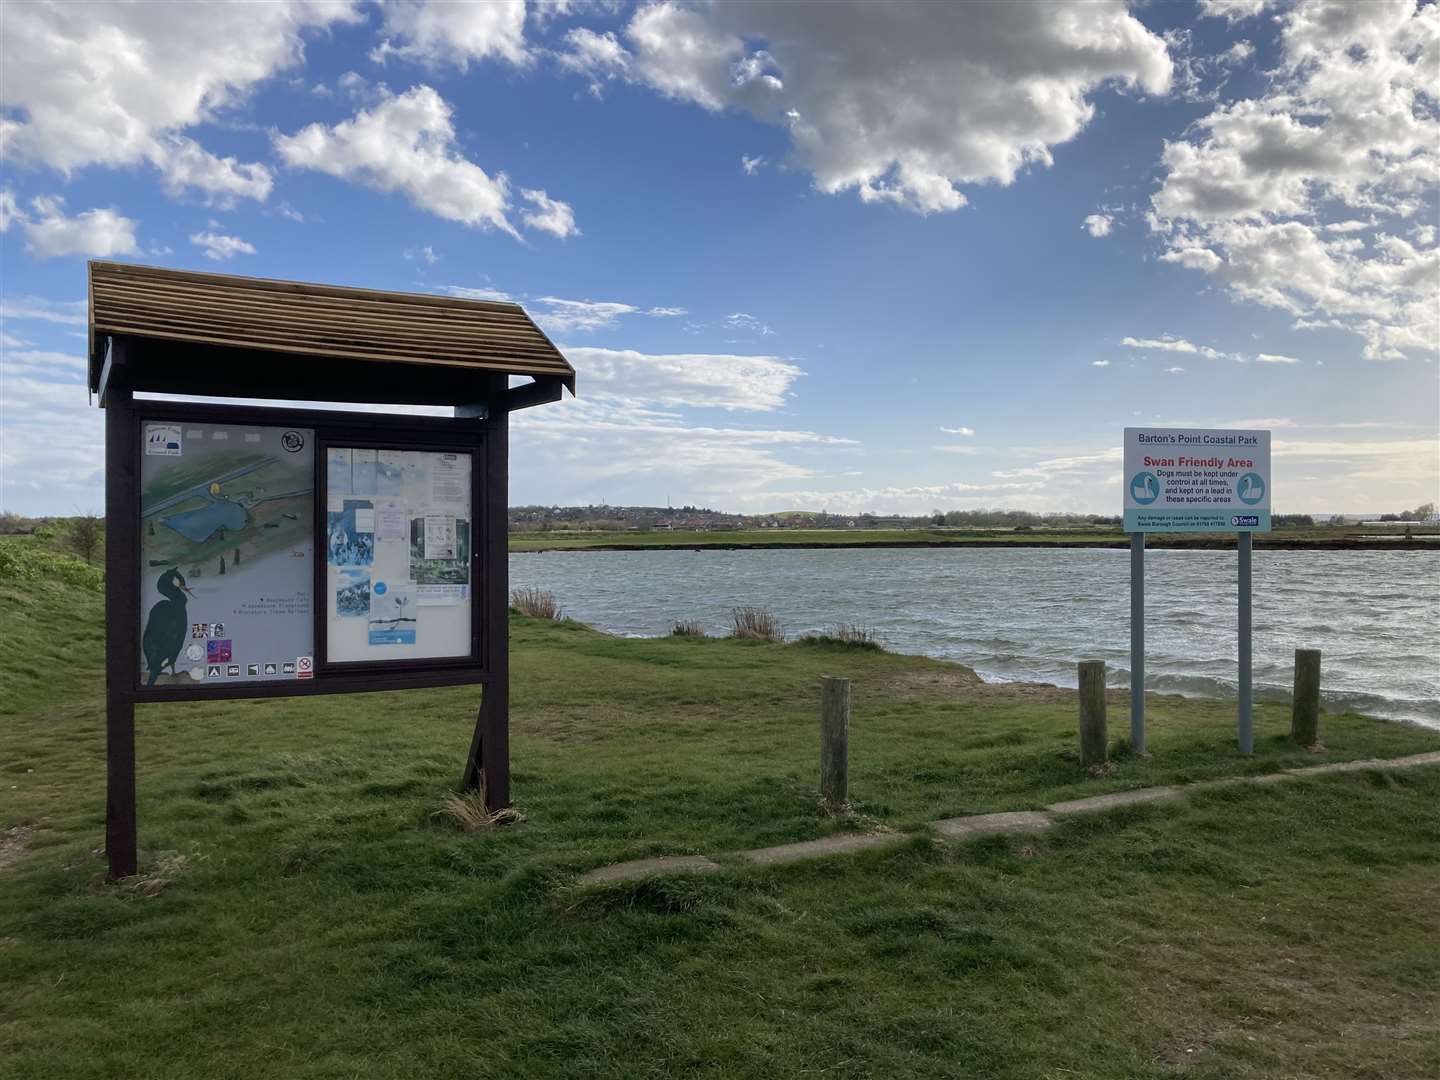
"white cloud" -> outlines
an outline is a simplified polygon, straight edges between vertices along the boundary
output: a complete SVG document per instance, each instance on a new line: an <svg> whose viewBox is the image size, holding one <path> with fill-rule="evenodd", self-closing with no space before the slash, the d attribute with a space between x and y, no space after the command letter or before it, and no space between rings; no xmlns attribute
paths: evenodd
<svg viewBox="0 0 1440 1080"><path fill-rule="evenodd" d="M1226 354L1208 346L1198 346L1184 339L1168 335L1163 335L1157 339L1139 339L1129 336L1124 337L1119 344L1123 346L1146 350L1154 350L1199 355L1209 359L1222 359Z"/></svg>
<svg viewBox="0 0 1440 1080"><path fill-rule="evenodd" d="M548 332L559 334L577 331L586 332L613 326L620 316L637 313L641 310L630 303L581 301L552 297L542 297L539 302L547 307L547 311L534 315L536 321Z"/></svg>
<svg viewBox="0 0 1440 1080"><path fill-rule="evenodd" d="M1091 362L1092 367L1093 366L1102 368L1110 366L1111 361L1107 359L1103 359L1101 360L1096 360Z"/></svg>
<svg viewBox="0 0 1440 1080"><path fill-rule="evenodd" d="M1052 147L1074 138L1095 114L1090 95L1103 86L1120 85L1163 94L1172 74L1165 43L1133 17L1120 0L1034 4L781 4L735 1L694 8L666 1L637 9L625 30L626 43L570 40L571 51L562 63L591 77L623 77L708 110L739 109L788 131L796 158L826 194L853 190L865 201L892 202L922 214L957 209L967 201L957 185L995 182L1008 185L1024 167L1050 165Z"/></svg>
<svg viewBox="0 0 1440 1080"><path fill-rule="evenodd" d="M23 217L23 212L19 210L16 200L12 192L7 189L0 191L0 233L7 232L12 221L17 220Z"/></svg>
<svg viewBox="0 0 1440 1080"><path fill-rule="evenodd" d="M743 312L735 312L726 317L725 323L730 329L760 336L769 336L774 333L773 329L753 315Z"/></svg>
<svg viewBox="0 0 1440 1080"><path fill-rule="evenodd" d="M40 259L72 255L103 257L133 254L139 251L135 236L136 222L121 215L113 209L92 209L68 218L63 212L63 199L57 196L40 196L31 201L32 214L14 209L13 200L8 217L18 222L26 237L26 251Z"/></svg>
<svg viewBox="0 0 1440 1080"><path fill-rule="evenodd" d="M565 334L575 332L589 332L613 326L623 316L638 314L653 317L674 317L686 314L685 309L674 307L654 307L647 309L623 302L577 300L546 296L534 301L546 310L532 313L536 322L550 334Z"/></svg>
<svg viewBox="0 0 1440 1080"><path fill-rule="evenodd" d="M938 429L943 433L968 437L973 437L976 433L973 428L967 426L945 427L943 426Z"/></svg>
<svg viewBox="0 0 1440 1080"><path fill-rule="evenodd" d="M568 49L555 55L561 67L590 79L588 91L597 98L602 97L605 82L625 75L629 66L629 55L612 32L598 33L586 28L577 28L569 31L563 39Z"/></svg>
<svg viewBox="0 0 1440 1080"><path fill-rule="evenodd" d="M228 260L237 254L256 255L256 247L238 237L208 231L189 235L189 239L191 243L202 248L206 257L218 261Z"/></svg>
<svg viewBox="0 0 1440 1080"><path fill-rule="evenodd" d="M406 249L403 253L403 257L408 261L416 261L423 262L428 266L432 266L441 261L442 257L434 251L432 245L425 245L420 247Z"/></svg>
<svg viewBox="0 0 1440 1080"><path fill-rule="evenodd" d="M43 321L65 325L86 326L88 322L86 301L55 301L33 296L7 297L0 293L0 318L7 319Z"/></svg>
<svg viewBox="0 0 1440 1080"><path fill-rule="evenodd" d="M28 340L20 338L7 332L0 331L0 347L11 349L17 349L26 347L31 344Z"/></svg>
<svg viewBox="0 0 1440 1080"><path fill-rule="evenodd" d="M757 174L766 165L766 159L762 156L758 155L752 156L742 154L741 160L742 168L746 175L753 176Z"/></svg>
<svg viewBox="0 0 1440 1080"><path fill-rule="evenodd" d="M389 96L371 110L359 110L353 118L330 127L316 122L289 136L276 135L275 148L290 167L311 169L369 185L382 191L403 193L420 209L468 226L499 229L518 239L519 234L508 219L509 185L503 173L492 178L482 168L461 156L456 146L451 107L429 86L419 85L398 96Z"/></svg>
<svg viewBox="0 0 1440 1080"><path fill-rule="evenodd" d="M178 195L190 187L207 193L219 204L228 205L237 197L245 197L260 201L267 199L273 185L273 175L266 166L256 163L245 164L232 157L220 157L205 150L191 138L175 135L167 135L157 141L157 149L149 158L162 172L163 185L170 194Z"/></svg>
<svg viewBox="0 0 1440 1080"><path fill-rule="evenodd" d="M28 375L43 375L52 377L70 378L86 371L87 359L81 356L49 350L8 348L2 359L7 368L21 368Z"/></svg>
<svg viewBox="0 0 1440 1080"><path fill-rule="evenodd" d="M1274 0L1200 0L1200 9L1202 14L1214 17L1223 17L1232 22L1242 20L1258 14Z"/></svg>
<svg viewBox="0 0 1440 1080"><path fill-rule="evenodd" d="M932 447L936 451L952 454L971 456L979 455L983 452L978 448L970 445L962 444L942 444Z"/></svg>
<svg viewBox="0 0 1440 1080"><path fill-rule="evenodd" d="M509 302L513 301L513 297L504 291L488 287L469 287L450 285L441 287L439 291L455 297L466 299Z"/></svg>
<svg viewBox="0 0 1440 1080"><path fill-rule="evenodd" d="M1440 49L1440 7L1390 3L1313 3L1290 7L1279 16L1282 55L1261 95L1219 106L1195 123L1191 137L1165 144L1162 183L1152 198L1152 225L1167 247L1162 258L1213 276L1239 299L1283 310L1297 316L1297 326L1342 328L1364 338L1367 358L1390 359L1440 349L1440 254L1422 232L1418 247L1390 233L1422 210L1433 209L1440 184L1440 115L1434 110L1433 76ZM1360 235L1373 223L1378 232L1369 242Z"/></svg>
<svg viewBox="0 0 1440 1080"><path fill-rule="evenodd" d="M524 40L525 0L485 0L481 2L456 3L451 0L383 0L382 7L384 41L371 52L371 59L383 65L391 56L433 67L452 65L466 71L470 62L495 57L518 67L531 62Z"/></svg>
<svg viewBox="0 0 1440 1080"><path fill-rule="evenodd" d="M572 207L568 203L550 198L543 190L522 189L522 197L534 207L522 214L522 222L529 228L548 232L561 238L579 234L581 230L575 225Z"/></svg>
<svg viewBox="0 0 1440 1080"><path fill-rule="evenodd" d="M808 456L825 462L856 445L853 441L805 430L759 429L691 424L679 416L636 406L632 401L588 394L582 399L568 399L542 409L527 410L512 417L512 498L516 501L594 502L604 498L616 503L652 501L659 490L685 491L687 499L713 504L735 505L780 483L799 481L817 475L819 470L804 459Z"/></svg>
<svg viewBox="0 0 1440 1080"><path fill-rule="evenodd" d="M4 409L0 413L0 505L24 513L74 513L76 506L84 510L101 508L104 475L103 414L90 406L82 375L77 370L16 363L8 354L0 364L0 380L3 384Z"/></svg>
<svg viewBox="0 0 1440 1080"><path fill-rule="evenodd" d="M213 155L182 131L215 118L259 83L302 60L304 32L358 18L348 0L274 0L261 4L7 4L4 35L0 35L0 101L9 115L0 126L9 159L48 166L65 173L91 165L119 167L148 163L159 170L169 190L194 189L223 202L238 196L263 199L270 191L270 173L264 165Z"/></svg>
<svg viewBox="0 0 1440 1080"><path fill-rule="evenodd" d="M1278 354L1262 353L1257 354L1255 358L1257 362L1275 364L1291 365L1300 363L1299 359L1292 357Z"/></svg>
<svg viewBox="0 0 1440 1080"><path fill-rule="evenodd" d="M729 410L772 411L781 407L793 383L805 373L797 365L777 357L712 354L680 354L648 355L636 351L564 346L562 351L569 358L587 387L598 387L600 392L654 405L722 408Z"/></svg>
<svg viewBox="0 0 1440 1080"><path fill-rule="evenodd" d="M1186 369L1179 366L1173 366L1166 369L1166 373L1174 375L1183 374Z"/></svg>
<svg viewBox="0 0 1440 1080"><path fill-rule="evenodd" d="M1082 227L1086 229L1091 237L1099 238L1109 236L1112 230L1114 218L1109 214L1095 213L1086 216L1083 220Z"/></svg>

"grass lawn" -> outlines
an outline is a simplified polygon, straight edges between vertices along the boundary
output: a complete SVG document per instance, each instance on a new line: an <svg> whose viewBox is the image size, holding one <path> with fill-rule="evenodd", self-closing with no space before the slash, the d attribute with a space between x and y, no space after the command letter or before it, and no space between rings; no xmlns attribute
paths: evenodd
<svg viewBox="0 0 1440 1080"><path fill-rule="evenodd" d="M978 686L961 667L860 649L718 640L618 640L575 625L514 619L513 790L527 821L491 834L464 834L433 813L459 774L479 690L142 707L137 715L142 883L103 884L103 713L99 593L78 583L0 581L0 1076L35 1078L494 1077L1432 1077L1440 1074L1440 769L1351 773L1280 784L1218 788L1168 803L1063 821L1048 833L946 846L923 834L901 848L804 864L577 889L574 877L595 865L654 854L707 854L975 812L1027 808L1105 790L1440 748L1437 734L1349 715L1323 718L1323 754L1288 748L1284 709L1257 709L1257 754L1243 759L1233 751L1233 705L1158 697L1151 700L1151 759L1121 758L1114 776L1090 781L1075 759L1073 691ZM833 820L817 813L818 676L852 678L851 783L857 817ZM1112 699L1112 733L1121 734L1127 711Z"/></svg>

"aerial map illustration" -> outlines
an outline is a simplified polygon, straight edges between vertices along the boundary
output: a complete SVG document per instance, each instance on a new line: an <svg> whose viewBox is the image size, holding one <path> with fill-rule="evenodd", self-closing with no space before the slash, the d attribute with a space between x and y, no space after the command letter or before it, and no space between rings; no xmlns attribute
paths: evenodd
<svg viewBox="0 0 1440 1080"><path fill-rule="evenodd" d="M307 429L146 423L142 443L141 494L142 682L152 686L297 678L298 661L313 654L313 433Z"/></svg>

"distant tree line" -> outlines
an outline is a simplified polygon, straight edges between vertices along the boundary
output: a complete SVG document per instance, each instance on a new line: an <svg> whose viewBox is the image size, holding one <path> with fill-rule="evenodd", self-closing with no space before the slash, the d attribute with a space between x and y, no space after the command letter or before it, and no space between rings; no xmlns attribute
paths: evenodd
<svg viewBox="0 0 1440 1080"><path fill-rule="evenodd" d="M1039 513L1015 510L989 509L941 511L937 509L929 515L929 523L938 526L965 526L979 528L1073 528L1085 526L1121 526L1121 516L1109 515L1062 513Z"/></svg>

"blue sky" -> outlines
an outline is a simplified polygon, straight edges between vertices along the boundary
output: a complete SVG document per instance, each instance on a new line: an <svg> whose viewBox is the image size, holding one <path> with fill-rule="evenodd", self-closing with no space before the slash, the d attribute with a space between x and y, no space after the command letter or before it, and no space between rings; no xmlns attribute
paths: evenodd
<svg viewBox="0 0 1440 1080"><path fill-rule="evenodd" d="M363 4L320 1L255 5L10 5L3 28L3 333L0 507L31 514L101 506L101 424L83 389L85 257L382 288L511 298L525 305L576 363L581 397L517 416L512 454L512 503L694 503L747 512L800 508L909 513L984 506L1119 513L1119 432L1130 423L1273 428L1276 511L1393 511L1440 498L1440 257L1438 246L1440 14L1432 3L1068 3L1013 5Z"/></svg>

